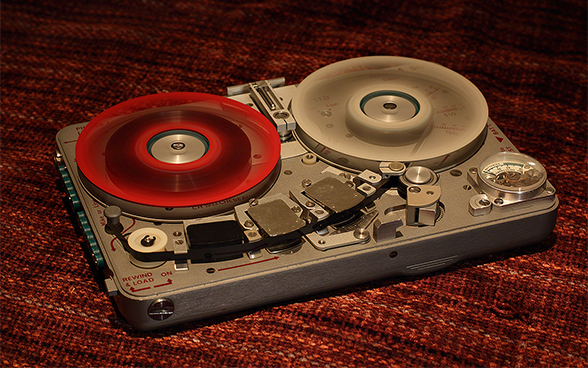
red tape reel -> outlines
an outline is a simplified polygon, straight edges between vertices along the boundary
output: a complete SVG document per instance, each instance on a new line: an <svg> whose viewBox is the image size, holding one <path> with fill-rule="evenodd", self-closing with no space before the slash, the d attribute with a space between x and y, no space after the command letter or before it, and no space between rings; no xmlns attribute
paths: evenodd
<svg viewBox="0 0 588 368"><path fill-rule="evenodd" d="M141 205L172 208L181 207L195 207L223 202L239 202L236 198L257 188L267 189L267 181L273 174L278 166L280 155L280 140L275 128L263 115L243 104L220 96L198 93L167 93L142 97L124 102L107 110L92 120L81 133L76 145L76 158L79 170L91 185L89 189L98 199L114 197Z"/></svg>

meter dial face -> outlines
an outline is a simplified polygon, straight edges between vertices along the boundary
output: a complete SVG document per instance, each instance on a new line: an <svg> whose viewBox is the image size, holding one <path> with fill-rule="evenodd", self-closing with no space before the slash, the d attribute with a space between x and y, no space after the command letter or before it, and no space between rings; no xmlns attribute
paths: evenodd
<svg viewBox="0 0 588 368"><path fill-rule="evenodd" d="M536 160L529 156L524 154L511 152L503 152L487 157L481 164L478 170L478 175L481 183L485 188L490 190L492 195L514 200L527 198L533 195L542 188L545 183L547 178L546 171L542 165Z"/></svg>

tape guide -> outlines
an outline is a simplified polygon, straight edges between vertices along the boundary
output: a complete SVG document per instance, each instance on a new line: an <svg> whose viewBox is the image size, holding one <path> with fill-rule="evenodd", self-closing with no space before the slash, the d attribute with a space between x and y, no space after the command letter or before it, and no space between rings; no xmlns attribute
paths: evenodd
<svg viewBox="0 0 588 368"><path fill-rule="evenodd" d="M184 91L146 96L117 104L89 122L71 125L58 132L54 160L92 257L93 265L103 276L106 290L127 322L138 330L151 330L248 309L393 276L418 275L441 270L460 261L544 241L554 228L559 201L543 167L539 161L518 151L490 118L483 94L464 77L440 65L416 59L391 56L373 56L340 61L315 71L297 85L287 85L282 77L228 87L226 97Z"/></svg>

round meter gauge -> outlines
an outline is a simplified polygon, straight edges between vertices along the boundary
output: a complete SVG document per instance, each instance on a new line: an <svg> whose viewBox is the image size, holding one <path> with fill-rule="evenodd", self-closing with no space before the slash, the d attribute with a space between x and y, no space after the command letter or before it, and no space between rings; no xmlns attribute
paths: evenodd
<svg viewBox="0 0 588 368"><path fill-rule="evenodd" d="M525 154L512 152L502 152L490 156L483 160L478 169L478 181L481 188L488 194L509 201L515 201L527 199L533 197L541 191L547 179L547 174L545 168L535 159Z"/></svg>

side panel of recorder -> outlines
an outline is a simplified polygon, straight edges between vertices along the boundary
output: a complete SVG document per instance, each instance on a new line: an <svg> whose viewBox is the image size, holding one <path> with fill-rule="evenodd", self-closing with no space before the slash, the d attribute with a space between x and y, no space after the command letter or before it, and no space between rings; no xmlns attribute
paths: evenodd
<svg viewBox="0 0 588 368"><path fill-rule="evenodd" d="M416 275L438 271L462 260L539 242L551 232L556 220L556 212L551 208L529 216L499 221L489 226L467 228L440 236L426 238L415 242L407 241L397 245L318 260L256 273L244 278L238 277L221 280L178 293L163 293L146 298L137 298L130 295L118 294L115 299L120 311L131 325L142 330L149 330L173 325L184 322L216 316L289 300L331 290L393 276ZM151 316L155 305L164 310L168 308L173 310L173 314L168 320L154 321ZM539 228L541 230L532 234L520 229ZM476 247L472 244L480 244L480 239L493 238Z"/></svg>

